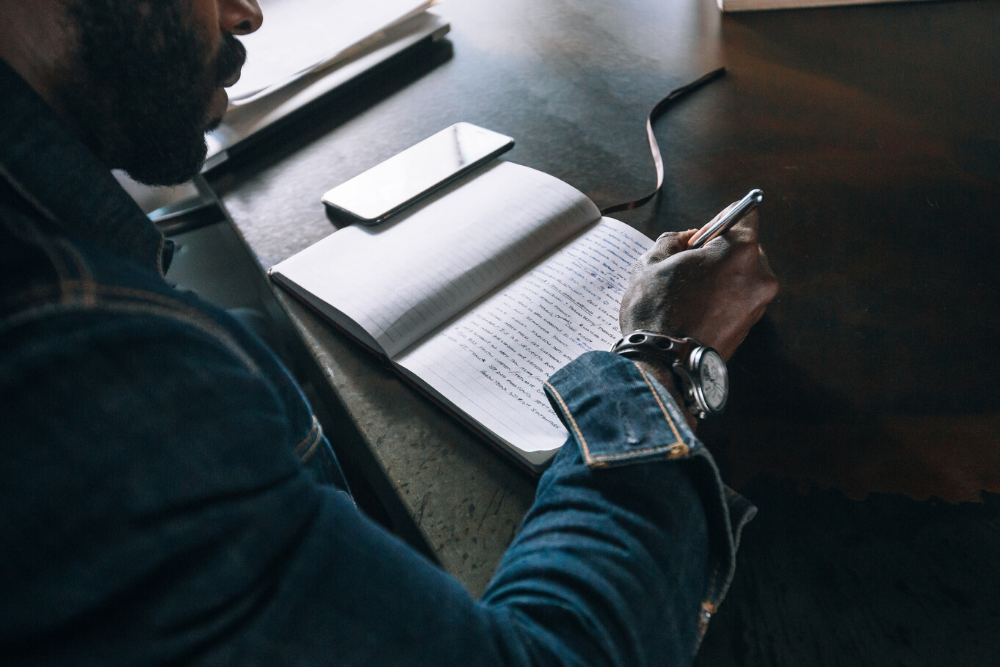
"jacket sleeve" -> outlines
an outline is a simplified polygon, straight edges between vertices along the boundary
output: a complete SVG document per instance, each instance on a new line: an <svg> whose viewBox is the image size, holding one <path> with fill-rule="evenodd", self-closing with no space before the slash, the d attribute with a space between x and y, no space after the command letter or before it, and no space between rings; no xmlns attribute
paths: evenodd
<svg viewBox="0 0 1000 667"><path fill-rule="evenodd" d="M0 650L13 664L468 665L647 665L688 663L730 576L738 532L751 509L731 514L711 459L684 424L667 393L629 361L604 353L587 353L555 375L548 384L549 397L572 435L538 486L537 498L482 600L473 600L458 582L360 514L345 493L316 483L288 446L287 410L265 378L204 337L137 320L116 323L47 348L44 335L33 341L35 356L7 369L1 389L10 416L3 505L4 601L0 606Z"/></svg>
<svg viewBox="0 0 1000 667"><path fill-rule="evenodd" d="M721 600L732 571L739 530L754 510L732 493L727 496L708 453L687 428L667 392L631 362L611 354L591 352L553 376L546 391L572 435L539 484L535 502L482 599L475 602L457 581L363 518L341 498L319 488L317 508L276 584L275 595L238 641L223 649L225 660L245 664L293 664L308 663L400 665L690 665L710 615Z"/></svg>

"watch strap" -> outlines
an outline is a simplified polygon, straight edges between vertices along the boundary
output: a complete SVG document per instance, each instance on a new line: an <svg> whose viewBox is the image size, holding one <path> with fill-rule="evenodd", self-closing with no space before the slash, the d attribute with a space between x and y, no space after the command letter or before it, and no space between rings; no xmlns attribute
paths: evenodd
<svg viewBox="0 0 1000 667"><path fill-rule="evenodd" d="M672 367L675 363L684 367L693 349L701 346L691 338L676 338L661 333L645 330L636 330L625 335L612 346L611 352L630 358L640 358L644 357L667 362Z"/></svg>
<svg viewBox="0 0 1000 667"><path fill-rule="evenodd" d="M691 338L677 338L656 332L645 330L637 330L627 334L612 346L611 351L629 358L665 362L670 369L688 411L698 419L703 419L712 414L719 414L722 409L712 410L704 399L703 391L697 378L698 360L708 351L715 351L699 344Z"/></svg>

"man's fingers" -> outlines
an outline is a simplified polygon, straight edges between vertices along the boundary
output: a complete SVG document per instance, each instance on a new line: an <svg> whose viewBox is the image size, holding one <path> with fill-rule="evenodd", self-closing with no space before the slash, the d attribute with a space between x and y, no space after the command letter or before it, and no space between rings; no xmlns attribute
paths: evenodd
<svg viewBox="0 0 1000 667"><path fill-rule="evenodd" d="M689 230L680 232L666 232L658 237L655 245L650 250L648 254L648 261L653 262L659 261L687 249L691 238L699 230Z"/></svg>
<svg viewBox="0 0 1000 667"><path fill-rule="evenodd" d="M739 203L737 202L733 202L721 211L711 220L700 229L697 232L689 241L689 243L693 243L708 230L711 226L725 215Z"/></svg>
<svg viewBox="0 0 1000 667"><path fill-rule="evenodd" d="M733 225L725 235L727 239L732 243L757 243L759 234L759 217L758 212L755 208Z"/></svg>
<svg viewBox="0 0 1000 667"><path fill-rule="evenodd" d="M680 250L685 250L688 248L694 237L698 232L698 230L692 229L677 233L677 241L680 247Z"/></svg>

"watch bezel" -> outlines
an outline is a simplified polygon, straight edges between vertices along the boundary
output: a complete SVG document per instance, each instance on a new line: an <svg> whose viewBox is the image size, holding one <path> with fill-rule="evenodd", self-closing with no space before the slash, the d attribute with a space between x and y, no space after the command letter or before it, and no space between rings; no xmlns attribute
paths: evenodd
<svg viewBox="0 0 1000 667"><path fill-rule="evenodd" d="M715 348L700 345L691 338L677 338L653 331L643 330L635 330L625 335L612 346L611 352L630 358L639 358L648 357L668 362L682 395L686 410L699 419L722 414L728 402L730 388L729 383L728 368ZM718 355L725 375L726 386L722 402L718 407L714 408L709 405L701 382L701 367L707 353Z"/></svg>
<svg viewBox="0 0 1000 667"><path fill-rule="evenodd" d="M729 395L729 388L728 367L717 351L710 347L698 346L691 350L685 369L689 386L690 397L702 414L698 418L703 418L707 416L717 416L723 413L727 404ZM718 357L724 370L726 379L726 385L722 403L716 408L711 407L706 398L701 382L701 367L707 353L712 353Z"/></svg>

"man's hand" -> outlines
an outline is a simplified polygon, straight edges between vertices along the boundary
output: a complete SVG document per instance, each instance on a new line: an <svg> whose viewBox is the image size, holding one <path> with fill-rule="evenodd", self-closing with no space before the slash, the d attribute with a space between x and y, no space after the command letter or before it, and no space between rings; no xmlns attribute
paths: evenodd
<svg viewBox="0 0 1000 667"><path fill-rule="evenodd" d="M688 250L687 246L698 230L662 234L654 246L641 258L634 269L621 304L620 325L623 333L644 329L679 337L690 337L699 343L716 349L725 360L729 359L777 294L778 283L758 242L758 215L755 209L723 235L696 250Z"/></svg>

